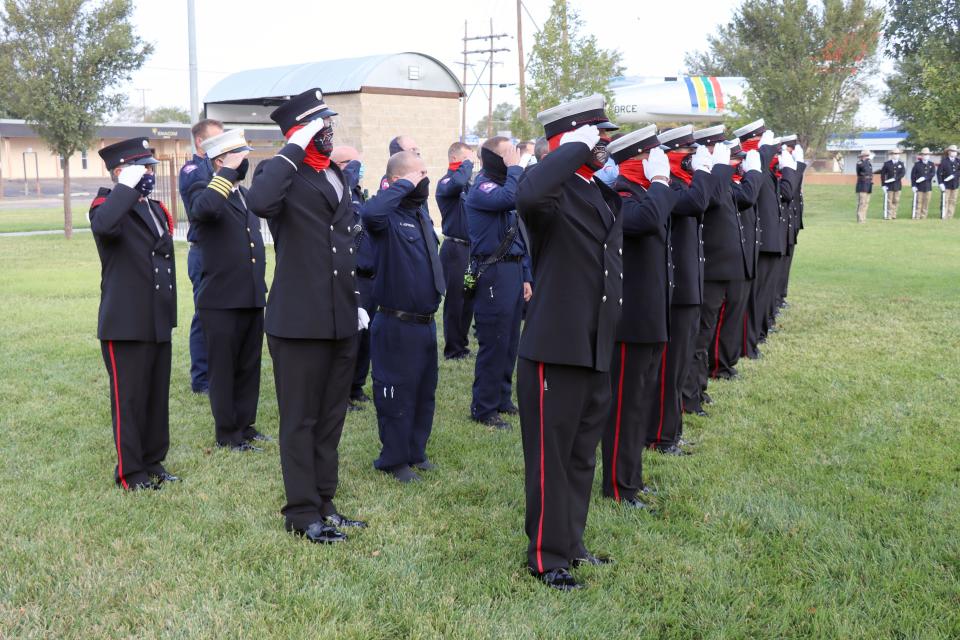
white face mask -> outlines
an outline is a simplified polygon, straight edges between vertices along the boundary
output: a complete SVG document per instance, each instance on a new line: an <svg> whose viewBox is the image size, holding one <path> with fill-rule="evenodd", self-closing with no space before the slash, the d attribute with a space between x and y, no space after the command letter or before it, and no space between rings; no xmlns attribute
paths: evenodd
<svg viewBox="0 0 960 640"><path fill-rule="evenodd" d="M957 156L957 152L955 151L952 151L948 152L948 154L951 159L955 159Z"/></svg>
<svg viewBox="0 0 960 640"><path fill-rule="evenodd" d="M893 155L892 154L891 159L894 163L899 162L899 155Z"/></svg>
<svg viewBox="0 0 960 640"><path fill-rule="evenodd" d="M923 162L928 162L929 160L929 156L927 155L924 155L920 157Z"/></svg>

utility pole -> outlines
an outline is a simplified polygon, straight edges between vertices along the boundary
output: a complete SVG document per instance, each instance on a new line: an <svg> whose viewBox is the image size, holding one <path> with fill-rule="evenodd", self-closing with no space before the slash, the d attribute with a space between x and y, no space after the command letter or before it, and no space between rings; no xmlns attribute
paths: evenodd
<svg viewBox="0 0 960 640"><path fill-rule="evenodd" d="M464 142L466 138L466 129L467 107L468 97L466 89L467 79L467 68L468 64L466 46L468 35L468 23L465 19L464 26L464 40L463 63L463 82L464 94L462 108L461 132L460 141Z"/></svg>
<svg viewBox="0 0 960 640"><path fill-rule="evenodd" d="M490 35L468 37L465 23L464 48L464 79L466 79L467 54L485 54L489 56L488 62L489 68L488 119L487 136L492 138L493 132L492 112L493 108L493 78L494 54L498 52L505 52L510 50L506 48L495 48L494 43L496 40L509 37L509 34L493 34L493 22L491 17L490 22ZM467 43L474 40L487 40L489 45L487 49L471 50L467 50ZM463 135L466 136L466 97L464 103L464 113L462 119Z"/></svg>
<svg viewBox="0 0 960 640"><path fill-rule="evenodd" d="M196 28L195 5L195 0L187 0L188 18L188 45L189 67L190 99L190 108L191 122L196 123L199 119L199 109L197 67Z"/></svg>
<svg viewBox="0 0 960 640"><path fill-rule="evenodd" d="M145 96L146 92L150 90L149 88L135 88L134 90L141 92L141 101L142 111L141 115L143 123L147 121L146 101Z"/></svg>
<svg viewBox="0 0 960 640"><path fill-rule="evenodd" d="M523 50L522 15L521 13L522 5L522 0L517 0L517 41L518 51L519 79L520 123L527 123L527 118L525 94L525 62Z"/></svg>

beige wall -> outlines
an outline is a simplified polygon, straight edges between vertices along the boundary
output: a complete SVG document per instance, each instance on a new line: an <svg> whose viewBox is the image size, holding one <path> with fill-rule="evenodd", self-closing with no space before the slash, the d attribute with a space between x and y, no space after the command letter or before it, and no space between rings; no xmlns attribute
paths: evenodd
<svg viewBox="0 0 960 640"><path fill-rule="evenodd" d="M27 155L27 177L30 181L36 178L36 169L39 168L39 178L44 179L60 178L63 174L57 154L51 151L39 137L32 138L2 138L2 175L5 180L24 180L23 153L31 148L36 154L36 163L33 154ZM82 153L75 153L70 160L71 177L107 177L107 171L97 151L105 146L119 141L119 139L99 139L93 143L87 151L87 165L84 169ZM158 156L170 156L176 154L182 159L186 153L189 158L189 142L177 140L151 140L152 145L157 149Z"/></svg>

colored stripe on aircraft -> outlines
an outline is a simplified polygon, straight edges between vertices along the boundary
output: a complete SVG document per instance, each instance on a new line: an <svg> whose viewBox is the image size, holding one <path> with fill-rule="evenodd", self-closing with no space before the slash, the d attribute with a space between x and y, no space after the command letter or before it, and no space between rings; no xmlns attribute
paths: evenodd
<svg viewBox="0 0 960 640"><path fill-rule="evenodd" d="M719 111L725 108L725 103L722 89L720 84L716 77L710 77L709 80L714 90L714 93L716 97L716 107Z"/></svg>
<svg viewBox="0 0 960 640"><path fill-rule="evenodd" d="M701 77L697 77L692 80L696 92L698 103L698 110L701 112L707 112L708 100L703 82Z"/></svg>
<svg viewBox="0 0 960 640"><path fill-rule="evenodd" d="M688 92L690 99L691 104L691 108L697 109L699 105L698 103L696 91L695 91L692 79L685 75L684 79Z"/></svg>
<svg viewBox="0 0 960 640"><path fill-rule="evenodd" d="M715 110L716 108L716 100L714 95L713 88L707 77L699 77L699 82L703 85L705 93L707 97L707 104L709 108Z"/></svg>

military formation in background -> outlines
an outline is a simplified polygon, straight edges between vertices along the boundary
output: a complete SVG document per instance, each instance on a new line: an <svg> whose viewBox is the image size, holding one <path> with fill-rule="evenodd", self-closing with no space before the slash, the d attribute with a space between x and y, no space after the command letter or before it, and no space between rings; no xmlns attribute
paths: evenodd
<svg viewBox="0 0 960 640"><path fill-rule="evenodd" d="M945 150L944 156L938 166L930 160L931 150L924 146L917 156L910 173L911 196L911 219L926 219L931 209L930 201L936 184L939 189L939 215L942 220L952 219L955 213L960 182L960 162L957 145L950 145ZM884 193L883 220L896 220L906 171L904 163L900 158L903 150L895 148L879 170L881 187ZM860 152L856 170L857 180L855 189L858 197L857 218L858 223L865 223L873 186L873 154L865 148Z"/></svg>
<svg viewBox="0 0 960 640"><path fill-rule="evenodd" d="M244 132L207 119L193 127L198 152L180 171L180 192L190 220L188 265L196 307L190 333L192 390L209 395L213 443L239 455L260 453L274 440L256 427L264 336L271 356L279 414L279 458L286 499L281 509L287 530L314 543L340 543L368 523L345 515L335 503L339 477L339 445L347 411L375 408L381 450L372 466L401 484L415 482L441 465L427 456L435 413L440 357L459 362L475 354L472 389L458 390L462 412L491 434L510 431L518 415L525 466L527 565L538 581L565 592L583 587L571 571L581 565L607 565L612 559L585 546L585 535L598 447L602 456L602 495L629 510L647 512L658 495L642 478L643 455L689 456L694 452L684 429L684 414L707 416L712 379L736 380L740 358L757 358L785 303L792 261L803 218L804 153L795 136L776 138L761 119L742 127L728 140L723 125L696 130L689 125L658 132L653 125L622 135L608 118L602 95L561 104L537 115L545 134L533 143L490 137L478 150L456 141L434 192L442 221L439 234L427 213L430 179L415 140L401 134L388 143L391 156L374 195L361 187L365 167L356 148L334 145L335 115L318 88L293 97L270 114L287 142L273 157L258 164L246 189L250 160ZM109 379L116 455L115 482L125 490L154 489L179 479L163 466L169 443L168 408L172 331L177 319L172 219L163 204L150 198L155 160L147 139L137 138L106 147L100 153L116 185L100 191L90 208L91 225L103 268L98 334ZM262 219L274 240L274 275L268 291ZM928 190L936 170L919 164L912 181ZM957 163L940 165L939 184L956 182ZM888 194L903 177L903 164L890 166ZM436 318L442 301L443 345L439 345Z"/></svg>

